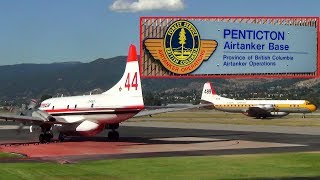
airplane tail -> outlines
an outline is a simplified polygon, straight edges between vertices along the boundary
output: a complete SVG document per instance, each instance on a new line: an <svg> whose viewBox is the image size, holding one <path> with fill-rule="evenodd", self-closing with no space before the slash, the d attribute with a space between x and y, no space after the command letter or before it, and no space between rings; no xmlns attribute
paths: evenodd
<svg viewBox="0 0 320 180"><path fill-rule="evenodd" d="M131 102L123 102L126 104L142 105L143 107L143 100L141 82L139 68L136 46L131 44L129 48L126 66L124 73L121 79L111 88L107 91L101 94L111 95L124 99Z"/></svg>
<svg viewBox="0 0 320 180"><path fill-rule="evenodd" d="M213 98L213 95L217 95L216 94L211 83L209 82L208 82L204 84L201 98L202 101L212 102Z"/></svg>
<svg viewBox="0 0 320 180"><path fill-rule="evenodd" d="M202 93L201 100L203 103L208 102L215 104L221 103L221 102L233 100L228 98L227 98L219 96L220 95L217 95L211 83L209 82L208 82L204 84Z"/></svg>

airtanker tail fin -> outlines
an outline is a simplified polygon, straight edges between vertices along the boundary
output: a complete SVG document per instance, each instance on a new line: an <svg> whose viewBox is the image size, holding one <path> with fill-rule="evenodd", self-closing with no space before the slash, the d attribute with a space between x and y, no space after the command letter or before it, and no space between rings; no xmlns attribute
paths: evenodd
<svg viewBox="0 0 320 180"><path fill-rule="evenodd" d="M141 84L139 68L137 53L136 47L134 45L130 45L128 53L127 61L125 70L123 75L116 85L114 85L111 89L101 94L105 94L124 97L135 97L135 99L139 101L143 103L142 91Z"/></svg>
<svg viewBox="0 0 320 180"><path fill-rule="evenodd" d="M208 102L215 104L216 104L227 101L230 102L228 101L233 101L233 100L228 98L222 97L216 94L216 93L211 83L209 82L208 82L204 84L202 93L201 100L203 103Z"/></svg>
<svg viewBox="0 0 320 180"><path fill-rule="evenodd" d="M208 82L204 84L202 93L201 100L209 102L212 102L213 98L213 94L214 95L216 94L213 88L211 83L209 82Z"/></svg>

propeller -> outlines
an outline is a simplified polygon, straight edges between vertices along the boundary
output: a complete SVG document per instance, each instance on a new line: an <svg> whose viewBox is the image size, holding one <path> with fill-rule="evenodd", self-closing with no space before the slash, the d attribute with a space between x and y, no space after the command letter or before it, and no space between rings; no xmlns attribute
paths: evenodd
<svg viewBox="0 0 320 180"><path fill-rule="evenodd" d="M31 99L29 105L28 106L28 110L36 109L34 108L37 107L38 103L37 100L33 99Z"/></svg>
<svg viewBox="0 0 320 180"><path fill-rule="evenodd" d="M35 110L38 104L36 100L35 99L31 99L29 105L27 106L24 104L22 104L20 110L19 115L25 116L29 116L33 113L30 113Z"/></svg>
<svg viewBox="0 0 320 180"><path fill-rule="evenodd" d="M38 109L39 105L39 104L36 99L31 99L29 105L27 106L24 104L22 105L20 110L19 115L24 116L36 117L41 119L45 122L53 122L57 120L52 116L45 111ZM25 123L21 123L18 127L17 130L17 134L19 134L21 133L23 128L28 125ZM39 129L37 126L30 126L30 131L31 133ZM29 125L31 124L27 124Z"/></svg>
<svg viewBox="0 0 320 180"><path fill-rule="evenodd" d="M21 122L16 130L17 134L17 135L21 133L26 124L22 123Z"/></svg>
<svg viewBox="0 0 320 180"><path fill-rule="evenodd" d="M32 111L34 111L38 103L37 102L35 99L31 99L29 105L27 106L24 104L22 104L20 110L16 113L19 115L26 116L30 116L32 115ZM28 125L24 122L22 124L21 122L16 130L17 134L17 135L21 133L24 127Z"/></svg>

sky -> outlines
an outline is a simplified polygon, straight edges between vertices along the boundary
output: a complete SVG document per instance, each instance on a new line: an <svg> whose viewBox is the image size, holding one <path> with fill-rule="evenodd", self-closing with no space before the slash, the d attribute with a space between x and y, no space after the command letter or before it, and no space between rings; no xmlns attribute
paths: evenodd
<svg viewBox="0 0 320 180"><path fill-rule="evenodd" d="M130 43L135 44L139 49L139 20L140 16L320 16L320 1L312 0L202 0L53 0L0 0L0 65L7 65L25 63L46 63L76 61L89 62L99 58L109 58L121 55L126 55Z"/></svg>

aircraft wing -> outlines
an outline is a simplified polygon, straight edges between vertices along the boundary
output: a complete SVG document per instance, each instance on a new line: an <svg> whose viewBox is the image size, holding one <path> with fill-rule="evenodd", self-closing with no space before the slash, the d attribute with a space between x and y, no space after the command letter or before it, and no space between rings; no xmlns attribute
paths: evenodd
<svg viewBox="0 0 320 180"><path fill-rule="evenodd" d="M55 122L47 121L44 120L39 117L28 116L16 115L4 114L0 114L0 120L11 121L15 121L23 123L32 124L34 124L39 125L44 123L53 124L63 124L67 122L60 118L56 118L56 120Z"/></svg>
<svg viewBox="0 0 320 180"><path fill-rule="evenodd" d="M197 105L181 105L159 106L146 106L144 110L141 111L133 117L149 116L151 115L163 113L170 112L180 111L190 109L199 108L203 107L212 106L212 104L201 104Z"/></svg>

